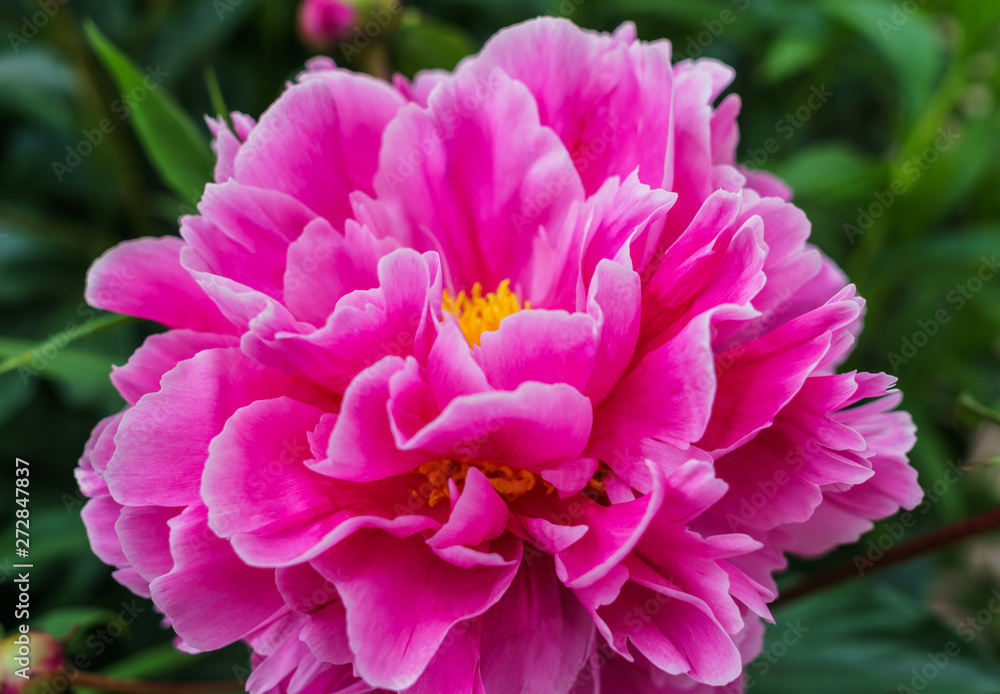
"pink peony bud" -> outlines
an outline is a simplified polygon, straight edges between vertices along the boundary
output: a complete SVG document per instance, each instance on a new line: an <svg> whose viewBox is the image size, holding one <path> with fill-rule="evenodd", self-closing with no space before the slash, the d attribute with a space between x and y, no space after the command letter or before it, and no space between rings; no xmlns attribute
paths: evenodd
<svg viewBox="0 0 1000 694"><path fill-rule="evenodd" d="M66 662L62 642L49 634L37 631L31 631L26 634L16 633L0 642L0 694L17 694L21 692L29 691L29 686L43 682L62 668Z"/></svg>
<svg viewBox="0 0 1000 694"><path fill-rule="evenodd" d="M347 37L356 20L358 12L355 3L350 0L303 0L299 8L298 18L299 30L304 41L310 46L317 49L327 48Z"/></svg>

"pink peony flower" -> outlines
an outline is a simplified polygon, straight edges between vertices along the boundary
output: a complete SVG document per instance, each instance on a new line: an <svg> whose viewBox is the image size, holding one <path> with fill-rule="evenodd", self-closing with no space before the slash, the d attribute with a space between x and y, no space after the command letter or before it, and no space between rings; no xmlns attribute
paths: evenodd
<svg viewBox="0 0 1000 694"><path fill-rule="evenodd" d="M311 47L323 50L348 37L349 33L357 19L357 9L353 0L302 0L298 10L298 27L303 40Z"/></svg>
<svg viewBox="0 0 1000 694"><path fill-rule="evenodd" d="M878 519L921 500L915 472L906 462L915 431L886 374L836 373L859 331L863 304L835 265L808 242L810 225L779 180L736 166L738 96L716 103L733 72L713 59L671 64L669 42L639 43L630 23L610 35L582 31L565 20L541 19L503 31L452 73L431 72L391 85L316 61L257 122L235 113L236 133L213 121L218 164L196 215L182 219L181 237L124 241L93 264L86 293L90 304L165 324L111 378L129 405L97 426L78 468L91 544L122 584L154 600L189 650L210 650L242 639L253 650L250 692L544 693L705 691L733 682L761 648L762 626L786 552L815 555L856 539Z"/></svg>

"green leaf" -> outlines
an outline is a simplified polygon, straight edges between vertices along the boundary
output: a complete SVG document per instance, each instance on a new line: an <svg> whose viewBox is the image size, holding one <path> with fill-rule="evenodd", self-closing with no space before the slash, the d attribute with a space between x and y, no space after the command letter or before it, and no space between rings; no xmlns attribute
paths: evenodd
<svg viewBox="0 0 1000 694"><path fill-rule="evenodd" d="M204 76L207 90L210 96L212 106L217 116L224 119L228 127L233 128L230 118L230 111L227 106L215 70L210 64L204 67Z"/></svg>
<svg viewBox="0 0 1000 694"><path fill-rule="evenodd" d="M176 672L186 666L190 666L199 660L199 656L182 653L175 648L171 642L143 651L101 670L101 673L110 676L133 679L144 678Z"/></svg>
<svg viewBox="0 0 1000 694"><path fill-rule="evenodd" d="M31 47L14 54L0 55L0 94L4 95L0 102L0 112L8 110L18 112L30 119L41 119L56 127L69 130L73 124L73 114L71 98L76 87L74 74L55 52L45 47Z"/></svg>
<svg viewBox="0 0 1000 694"><path fill-rule="evenodd" d="M931 95L944 63L943 49L929 17L915 7L911 13L899 3L893 3L886 0L826 0L825 11L866 37L885 57L896 73L904 109L911 119L915 119Z"/></svg>
<svg viewBox="0 0 1000 694"><path fill-rule="evenodd" d="M771 694L801 694L805 689L811 694L875 693L913 690L926 694L994 694L1000 690L1000 666L983 656L972 637L972 629L953 631L927 612L920 603L886 584L871 580L854 582L833 592L823 593L776 610L776 625L769 627L762 656L749 665L747 672L759 690ZM983 595L981 607L985 608L992 595Z"/></svg>
<svg viewBox="0 0 1000 694"><path fill-rule="evenodd" d="M86 22L85 29L87 39L123 94L136 95L129 116L139 140L152 163L163 179L181 199L191 204L197 203L205 184L212 179L213 158L209 145L200 130L161 86L162 77L157 64L141 69L103 35L93 22Z"/></svg>
<svg viewBox="0 0 1000 694"><path fill-rule="evenodd" d="M792 187L797 197L805 197L828 201L851 200L871 194L880 180L881 172L880 166L848 146L836 142L798 151L776 168L776 173Z"/></svg>
<svg viewBox="0 0 1000 694"><path fill-rule="evenodd" d="M782 35L771 45L761 66L762 75L766 81L773 83L780 82L812 67L822 54L822 45L820 37L812 34L806 34L799 29Z"/></svg>

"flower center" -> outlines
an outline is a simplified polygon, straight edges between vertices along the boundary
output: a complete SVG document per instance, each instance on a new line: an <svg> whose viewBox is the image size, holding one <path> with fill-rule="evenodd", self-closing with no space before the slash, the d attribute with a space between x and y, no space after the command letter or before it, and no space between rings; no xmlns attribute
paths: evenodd
<svg viewBox="0 0 1000 694"><path fill-rule="evenodd" d="M510 280L506 279L501 282L496 291L483 296L483 287L479 282L475 283L469 296L462 290L454 299L448 289L444 290L442 302L442 310L455 316L463 333L470 345L480 345L480 335L484 332L497 330L503 318L522 310L521 302L509 286ZM525 301L523 309L531 309L530 302Z"/></svg>
<svg viewBox="0 0 1000 694"><path fill-rule="evenodd" d="M476 467L485 475L494 489L506 502L511 503L530 491L536 486L536 476L527 470L516 470L504 465L496 465L485 461L463 462L446 459L439 459L419 466L415 471L426 476L431 486L430 494L424 494L428 500L429 506L433 507L442 500L450 497L448 479L454 480L460 491L463 487L469 468ZM416 489L412 494L418 494ZM551 489L551 485L545 484Z"/></svg>

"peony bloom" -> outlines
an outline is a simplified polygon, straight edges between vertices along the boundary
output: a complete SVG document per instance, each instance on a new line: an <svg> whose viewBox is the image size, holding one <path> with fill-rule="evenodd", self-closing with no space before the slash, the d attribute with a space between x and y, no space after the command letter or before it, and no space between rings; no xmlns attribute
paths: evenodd
<svg viewBox="0 0 1000 694"><path fill-rule="evenodd" d="M856 539L877 519L916 505L922 496L906 457L915 431L886 374L836 373L859 331L863 304L835 265L808 242L810 225L780 181L736 166L738 97L719 98L733 71L712 59L671 64L669 42L639 43L630 23L610 35L582 31L567 21L543 19L504 30L452 73L430 72L392 85L316 60L258 121L235 113L235 133L213 121L218 164L195 216L182 219L181 236L124 241L94 263L86 289L90 304L165 324L111 377L128 406L97 426L78 469L91 545L121 583L156 602L188 650L210 650L241 640L253 650L249 691L320 694L364 692L477 693L703 692L734 682L757 652L786 552L815 555Z"/></svg>
<svg viewBox="0 0 1000 694"><path fill-rule="evenodd" d="M303 40L310 46L319 50L324 50L342 40L347 38L357 19L357 9L351 0L303 0L298 9L298 27Z"/></svg>

